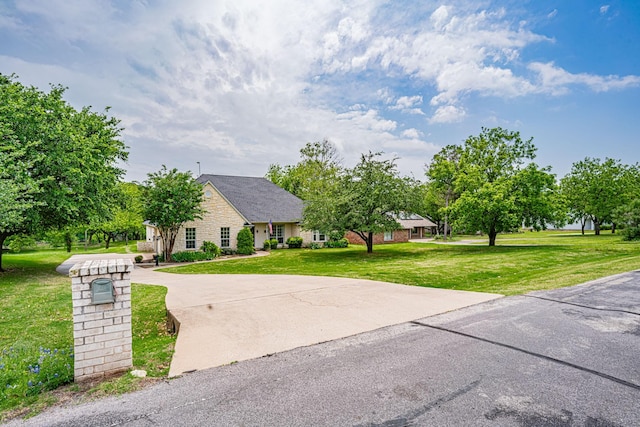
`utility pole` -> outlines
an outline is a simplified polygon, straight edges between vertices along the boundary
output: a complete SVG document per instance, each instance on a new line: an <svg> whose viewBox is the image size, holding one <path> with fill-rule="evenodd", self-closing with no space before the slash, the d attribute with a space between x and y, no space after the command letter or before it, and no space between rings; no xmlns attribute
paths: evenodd
<svg viewBox="0 0 640 427"><path fill-rule="evenodd" d="M198 176L202 175L201 174L200 165L200 161L197 161L198 167Z"/></svg>

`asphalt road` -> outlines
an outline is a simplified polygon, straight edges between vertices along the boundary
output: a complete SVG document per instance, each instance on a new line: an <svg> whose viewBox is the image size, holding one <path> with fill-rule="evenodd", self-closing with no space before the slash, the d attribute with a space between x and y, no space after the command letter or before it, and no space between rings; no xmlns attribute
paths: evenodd
<svg viewBox="0 0 640 427"><path fill-rule="evenodd" d="M640 272L633 272L575 287L496 300L460 310L309 347L305 347L261 358L193 373L132 394L65 408L56 408L25 422L15 421L9 425L83 426L182 426L467 426L640 426Z"/></svg>

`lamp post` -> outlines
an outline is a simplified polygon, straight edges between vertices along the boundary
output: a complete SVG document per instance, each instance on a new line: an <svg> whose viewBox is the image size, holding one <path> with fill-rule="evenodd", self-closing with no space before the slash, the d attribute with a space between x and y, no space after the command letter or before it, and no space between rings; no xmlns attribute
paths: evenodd
<svg viewBox="0 0 640 427"><path fill-rule="evenodd" d="M197 161L198 167L198 176L202 175L201 174L200 165L200 161Z"/></svg>

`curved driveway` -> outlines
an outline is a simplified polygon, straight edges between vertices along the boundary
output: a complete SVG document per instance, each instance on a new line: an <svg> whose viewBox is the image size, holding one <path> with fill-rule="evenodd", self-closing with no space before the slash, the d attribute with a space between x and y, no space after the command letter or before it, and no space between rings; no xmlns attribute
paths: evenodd
<svg viewBox="0 0 640 427"><path fill-rule="evenodd" d="M273 275L170 274L136 266L131 277L133 283L167 286L166 309L181 323L170 369L170 376L227 364L345 337L450 311L501 297L502 295L409 286L376 281L330 277ZM75 263L90 258L129 258L135 256L109 254L105 255L75 255L57 269L63 273Z"/></svg>

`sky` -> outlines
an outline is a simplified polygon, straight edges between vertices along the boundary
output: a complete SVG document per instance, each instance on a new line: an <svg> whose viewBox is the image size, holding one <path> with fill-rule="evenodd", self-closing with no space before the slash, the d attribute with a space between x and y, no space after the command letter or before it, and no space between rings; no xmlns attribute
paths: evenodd
<svg viewBox="0 0 640 427"><path fill-rule="evenodd" d="M68 87L65 99L77 108L88 106L99 112L110 106L109 113L122 121L122 138L130 151L124 179L140 181L164 166L194 173L264 176L270 164L296 164L304 143L328 139L336 145L346 167L354 167L362 153L383 151L386 158L396 158L400 173L424 180L425 166L441 148L480 133L483 127L499 127L518 132L526 139L533 137L539 166L550 166L559 179L570 171L572 164L587 157L619 159L629 165L640 161L640 3L636 0L526 0L432 1L322 0L257 2L253 0L0 0L0 74L17 74L19 82L48 91L51 83Z"/></svg>

